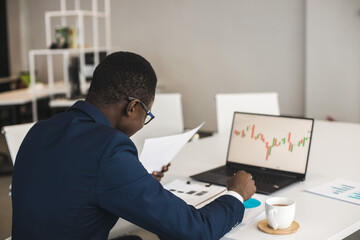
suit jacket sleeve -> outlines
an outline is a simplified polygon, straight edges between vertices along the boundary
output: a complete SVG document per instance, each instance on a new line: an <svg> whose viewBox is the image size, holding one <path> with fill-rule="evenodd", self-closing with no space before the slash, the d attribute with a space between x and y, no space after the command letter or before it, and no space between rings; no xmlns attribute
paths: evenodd
<svg viewBox="0 0 360 240"><path fill-rule="evenodd" d="M186 204L184 201L162 187L160 183L146 171L138 159L136 149L132 142L124 137L115 136L109 143L104 151L103 156L100 163L97 186L97 194L99 203L102 208L110 212L154 233L165 239L219 239L242 220L244 212L244 207L242 203L234 197L227 195L222 196L200 209L196 209L192 206Z"/></svg>

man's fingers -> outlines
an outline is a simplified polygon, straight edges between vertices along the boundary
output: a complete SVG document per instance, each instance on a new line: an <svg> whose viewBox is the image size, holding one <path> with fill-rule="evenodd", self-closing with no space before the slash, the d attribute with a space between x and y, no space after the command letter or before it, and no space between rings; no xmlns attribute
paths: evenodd
<svg viewBox="0 0 360 240"><path fill-rule="evenodd" d="M247 178L252 179L252 175L249 173L243 170L239 170L236 174L233 175L236 175L243 176Z"/></svg>
<svg viewBox="0 0 360 240"><path fill-rule="evenodd" d="M169 168L171 164L170 163L166 166L163 166L162 168L162 172L164 172L168 171Z"/></svg>
<svg viewBox="0 0 360 240"><path fill-rule="evenodd" d="M155 177L157 178L161 178L165 175L164 174L163 172L157 172L155 171L151 174Z"/></svg>
<svg viewBox="0 0 360 240"><path fill-rule="evenodd" d="M255 192L256 190L255 182L251 174L242 170L240 171L239 171L233 176L228 179L228 183L227 186L229 190L232 190L238 192L244 199L245 200L249 199Z"/></svg>
<svg viewBox="0 0 360 240"><path fill-rule="evenodd" d="M164 176L164 172L168 171L168 169L170 165L170 162L167 166L163 166L161 171L156 171L152 172L152 176L156 178L156 179L160 181Z"/></svg>

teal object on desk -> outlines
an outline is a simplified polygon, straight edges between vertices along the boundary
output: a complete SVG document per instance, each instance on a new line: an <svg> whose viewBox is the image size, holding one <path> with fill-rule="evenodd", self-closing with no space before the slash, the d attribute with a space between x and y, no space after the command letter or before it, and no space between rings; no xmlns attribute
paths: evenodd
<svg viewBox="0 0 360 240"><path fill-rule="evenodd" d="M253 208L257 207L261 205L261 202L258 200L254 198L250 198L250 199L244 202L245 209Z"/></svg>

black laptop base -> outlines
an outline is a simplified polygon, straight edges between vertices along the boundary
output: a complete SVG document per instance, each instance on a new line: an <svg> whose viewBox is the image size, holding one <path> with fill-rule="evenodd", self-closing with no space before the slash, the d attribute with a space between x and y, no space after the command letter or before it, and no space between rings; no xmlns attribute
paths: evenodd
<svg viewBox="0 0 360 240"><path fill-rule="evenodd" d="M257 190L256 192L259 193L268 195L293 183L300 180L293 177L282 177L277 175L269 174L259 173L253 170L243 169L251 174L252 174ZM234 175L238 171L242 169L235 169L228 166L222 166L217 168L191 176L190 177L198 181L219 185L226 186L228 178ZM271 184L268 182L272 182Z"/></svg>

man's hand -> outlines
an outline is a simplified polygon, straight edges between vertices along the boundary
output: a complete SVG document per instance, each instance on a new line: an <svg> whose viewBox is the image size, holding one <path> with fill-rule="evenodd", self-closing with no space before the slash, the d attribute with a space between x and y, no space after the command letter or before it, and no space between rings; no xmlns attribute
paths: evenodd
<svg viewBox="0 0 360 240"><path fill-rule="evenodd" d="M238 193L243 197L244 201L245 201L251 198L251 196L255 193L256 189L255 183L250 174L242 170L237 172L234 176L228 179L227 184L227 189L230 191L234 191Z"/></svg>
<svg viewBox="0 0 360 240"><path fill-rule="evenodd" d="M168 171L168 169L170 165L170 162L167 166L163 166L162 169L162 171L161 172L157 172L157 171L152 172L152 176L154 177L159 181L161 181L162 177L164 177L164 172Z"/></svg>

